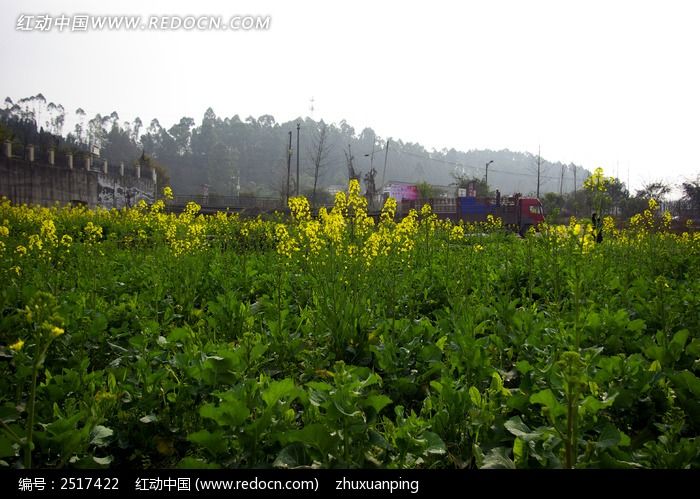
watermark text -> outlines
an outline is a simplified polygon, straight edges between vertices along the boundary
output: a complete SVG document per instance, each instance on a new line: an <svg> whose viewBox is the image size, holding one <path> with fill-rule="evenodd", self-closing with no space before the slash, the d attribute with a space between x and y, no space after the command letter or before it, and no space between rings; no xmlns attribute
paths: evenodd
<svg viewBox="0 0 700 499"><path fill-rule="evenodd" d="M81 32L111 30L116 31L221 31L265 31L271 28L271 15L234 15L227 17L219 15L182 16L174 15L153 15L149 16L131 15L117 15L111 16L83 14L61 15L41 14L20 14L17 19L15 27L16 31L35 32Z"/></svg>

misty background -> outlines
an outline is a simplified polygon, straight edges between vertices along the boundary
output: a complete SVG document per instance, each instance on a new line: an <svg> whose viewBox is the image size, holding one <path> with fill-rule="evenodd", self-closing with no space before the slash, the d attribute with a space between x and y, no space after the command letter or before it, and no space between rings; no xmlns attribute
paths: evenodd
<svg viewBox="0 0 700 499"><path fill-rule="evenodd" d="M33 143L43 152L52 147L76 153L99 147L101 156L113 163L133 164L144 153L158 162L172 187L180 194L199 194L205 184L210 194L229 195L249 194L266 197L283 197L286 189L287 165L291 164L294 185L298 152L300 172L300 191L306 193L315 182L319 191L333 187L344 188L349 180L348 159L352 158L353 169L361 178L373 168L376 172L375 179L377 186L394 181L418 183L425 182L450 189L459 177L484 179L489 162L488 182L492 190L499 189L504 193L536 193L538 157L530 153L483 150L458 151L454 149L427 150L422 144L381 137L371 127L358 130L344 120L337 124L305 117L279 124L272 115L219 117L212 108L207 109L200 120L183 116L174 126L163 126L157 118L146 124L138 117L123 120L117 111L89 116L81 107L69 113L62 104L50 101L42 94L18 99L6 98L0 117L0 140L11 139L21 146ZM539 163L541 192L569 192L574 190L574 179L579 189L590 172L572 164L554 163L541 159ZM289 132L292 132L291 156L288 158ZM299 146L297 150L297 123L299 127Z"/></svg>
<svg viewBox="0 0 700 499"><path fill-rule="evenodd" d="M698 134L700 69L693 63L700 36L694 25L699 9L693 1L556 2L552 1L436 2L358 1L351 4L311 0L296 4L270 0L223 3L204 0L194 6L184 1L116 2L13 0L4 3L0 39L7 49L0 56L3 69L0 93L14 102L40 94L65 109L64 136L75 133L76 109L83 109L86 121L119 115L102 126L108 136L114 124L128 136L141 117L140 135L118 147L107 139L103 149L150 153L169 170L173 186L182 193L205 183L220 191L229 190L238 175L241 190L272 195L286 166L287 134L301 120L301 163L304 185L308 185L311 156L322 119L328 126L328 157L319 180L325 187L347 181L344 152L350 143L358 170L368 171L373 138L377 139L373 164L381 181L384 160L382 149L391 136L385 180L424 181L440 185L450 184L455 169L481 177L489 160L489 184L504 191L535 192L537 148L543 153L541 189L554 192L572 190L574 164L589 171L600 166L636 190L660 180L671 187L670 196L681 194L680 185L700 171L693 147ZM103 30L85 33L19 32L14 25L22 13L113 15L258 14L272 17L269 30L244 32Z"/></svg>

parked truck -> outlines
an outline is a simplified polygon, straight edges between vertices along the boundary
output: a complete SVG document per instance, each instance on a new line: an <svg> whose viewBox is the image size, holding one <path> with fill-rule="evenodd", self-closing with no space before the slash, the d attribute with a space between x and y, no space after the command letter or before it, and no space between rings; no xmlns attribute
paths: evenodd
<svg viewBox="0 0 700 499"><path fill-rule="evenodd" d="M418 199L402 199L398 204L399 215L406 215L411 208L419 210L425 203L430 204L433 212L440 218L448 218L455 222L462 220L466 222L486 222L488 214L501 219L503 224L523 235L532 227L536 227L544 221L544 214L542 205L539 199L515 195L508 197L487 198L474 196L440 197L422 200Z"/></svg>

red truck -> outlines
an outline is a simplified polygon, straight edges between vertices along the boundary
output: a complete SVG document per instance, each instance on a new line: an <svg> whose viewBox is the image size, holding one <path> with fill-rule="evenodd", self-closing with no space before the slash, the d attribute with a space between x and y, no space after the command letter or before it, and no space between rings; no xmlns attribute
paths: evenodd
<svg viewBox="0 0 700 499"><path fill-rule="evenodd" d="M448 218L456 222L460 220L467 222L486 222L488 215L501 219L504 226L511 228L523 236L531 227L535 227L544 221L544 212L541 202L536 198L523 197L516 195L511 197L484 198L467 196L463 197L445 198L441 197L422 200L401 200L398 207L399 215L406 215L411 208L419 210L426 203L430 204L434 213L441 218Z"/></svg>

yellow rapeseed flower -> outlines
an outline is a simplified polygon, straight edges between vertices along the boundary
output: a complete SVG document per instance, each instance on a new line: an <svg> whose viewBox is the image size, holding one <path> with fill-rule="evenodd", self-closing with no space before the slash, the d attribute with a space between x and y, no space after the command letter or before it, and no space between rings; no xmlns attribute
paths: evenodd
<svg viewBox="0 0 700 499"><path fill-rule="evenodd" d="M397 201L392 197L388 197L385 202L381 212L381 222L385 224L393 221L396 213L397 207Z"/></svg>
<svg viewBox="0 0 700 499"><path fill-rule="evenodd" d="M599 191L603 192L607 191L608 186L614 181L614 177L605 177L604 173L602 168L598 167L591 176L584 180L584 189L591 191Z"/></svg>
<svg viewBox="0 0 700 499"><path fill-rule="evenodd" d="M288 205L292 214L293 219L297 222L307 221L311 219L311 212L309 203L307 199L303 196L289 198Z"/></svg>
<svg viewBox="0 0 700 499"><path fill-rule="evenodd" d="M201 206L195 202L191 201L186 204L185 209L183 215L191 217L194 217L201 210Z"/></svg>
<svg viewBox="0 0 700 499"><path fill-rule="evenodd" d="M275 228L275 233L277 240L277 252L281 255L290 258L294 252L299 250L298 245L294 238L289 235L287 228L284 224L277 224Z"/></svg>
<svg viewBox="0 0 700 499"><path fill-rule="evenodd" d="M320 217L322 225L322 229L325 237L335 245L339 244L342 240L345 229L345 220L341 213L334 210L329 214L324 210L321 210Z"/></svg>
<svg viewBox="0 0 700 499"><path fill-rule="evenodd" d="M95 225L92 221L88 221L88 222L84 228L83 231L85 235L85 239L87 243L92 244L97 242L102 239L103 232L102 227L98 225Z"/></svg>
<svg viewBox="0 0 700 499"><path fill-rule="evenodd" d="M321 223L315 220L311 220L303 224L301 231L304 237L308 252L304 254L307 258L311 255L317 255L323 246L323 242L319 235L321 231Z"/></svg>
<svg viewBox="0 0 700 499"><path fill-rule="evenodd" d="M616 232L616 228L614 218L611 216L606 216L603 220L603 229L606 234L611 235L615 233Z"/></svg>
<svg viewBox="0 0 700 499"><path fill-rule="evenodd" d="M494 217L493 215L489 214L487 216L487 226L486 228L490 230L495 230L500 229L503 227L503 223L501 218L499 217Z"/></svg>
<svg viewBox="0 0 700 499"><path fill-rule="evenodd" d="M46 219L41 222L40 234L42 239L45 243L51 245L55 245L57 242L56 228L53 220Z"/></svg>
<svg viewBox="0 0 700 499"><path fill-rule="evenodd" d="M10 350L17 352L19 352L23 347L25 343L22 339L18 339L16 342L9 346Z"/></svg>
<svg viewBox="0 0 700 499"><path fill-rule="evenodd" d="M152 204L151 208L151 212L154 213L162 212L165 208L165 204L163 200L159 198L156 202Z"/></svg>
<svg viewBox="0 0 700 499"><path fill-rule="evenodd" d="M344 217L347 215L348 203L346 195L344 192L341 191L336 193L334 201L334 205L332 209L332 213L339 214Z"/></svg>
<svg viewBox="0 0 700 499"><path fill-rule="evenodd" d="M462 226L460 225L457 225L453 226L449 234L451 234L449 236L450 240L455 241L463 240L464 238L464 230Z"/></svg>
<svg viewBox="0 0 700 499"><path fill-rule="evenodd" d="M349 183L348 194L350 198L360 196L360 184L358 180L356 179L351 179Z"/></svg>
<svg viewBox="0 0 700 499"><path fill-rule="evenodd" d="M664 211L663 218L663 224L666 229L669 229L671 224L672 219L672 215L670 211Z"/></svg>

